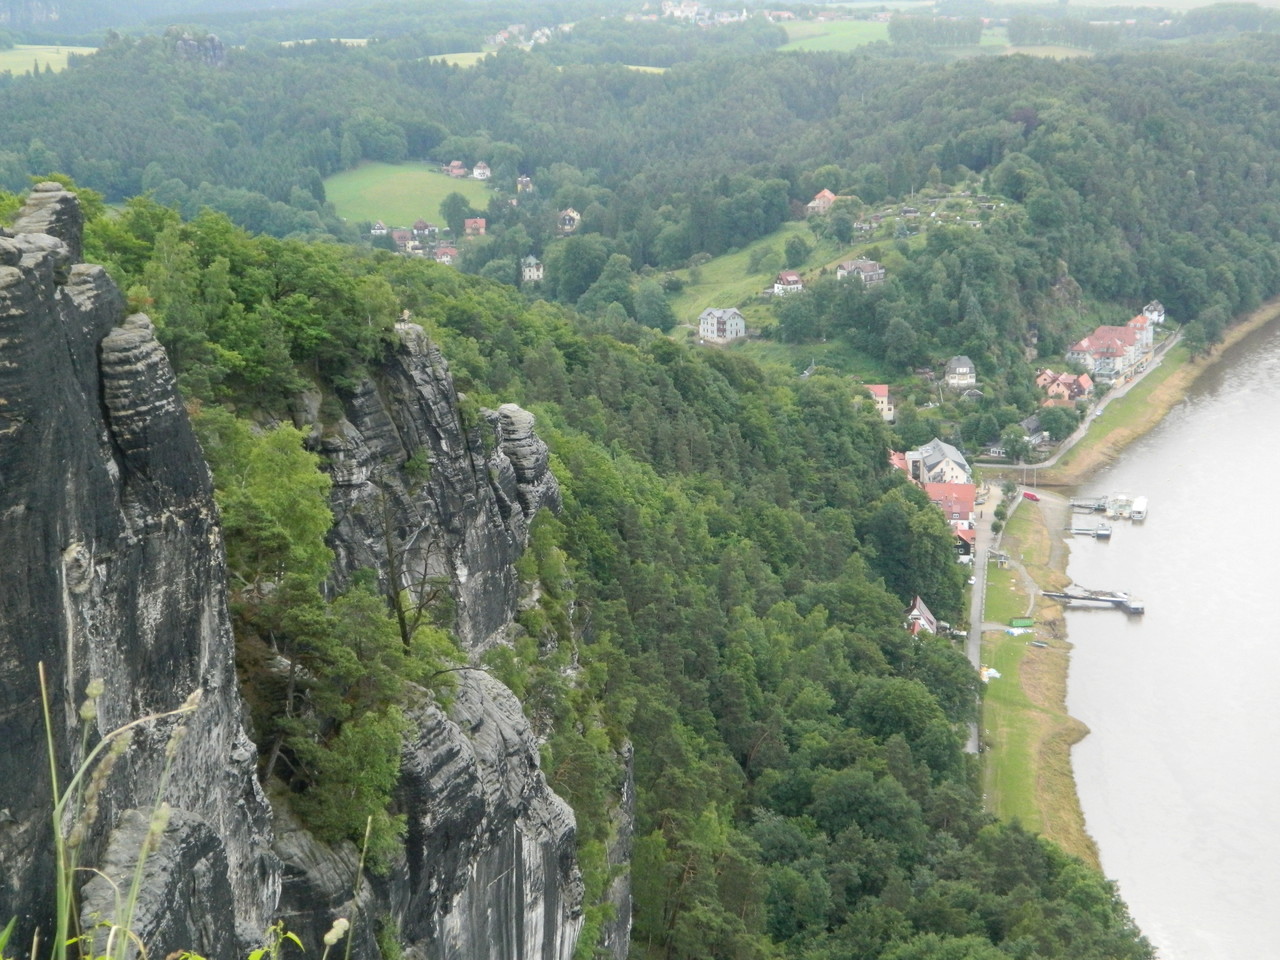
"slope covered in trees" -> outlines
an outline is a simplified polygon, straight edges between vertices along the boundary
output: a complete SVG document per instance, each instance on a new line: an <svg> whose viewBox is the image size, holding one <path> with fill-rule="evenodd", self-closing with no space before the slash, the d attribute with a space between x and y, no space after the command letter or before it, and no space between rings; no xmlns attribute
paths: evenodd
<svg viewBox="0 0 1280 960"><path fill-rule="evenodd" d="M437 632L421 648L399 643L386 603L360 587L331 602L314 590L325 559L314 513L289 521L281 499L298 509L323 486L288 431L258 439L217 406L231 402L242 413L283 411L304 383L324 392L323 415L334 419L366 364L384 348L396 311L407 308L442 346L470 403L514 399L536 410L565 493L564 513L538 522L521 574L542 584L540 603L521 616L522 636L491 654L486 665L520 694L547 744L543 755L551 782L576 808L591 907L580 955L591 956L603 916L613 796L623 744L633 743L638 825L631 864L637 956L663 957L1060 958L1110 960L1150 956L1109 883L1045 842L984 815L961 744L979 690L974 671L949 640L905 632L902 609L916 593L953 620L961 615L961 577L942 516L887 463L888 435L871 405L837 378L782 378L728 354L690 350L632 323L602 325L482 279L384 253L252 237L213 213L186 223L147 199L90 225L87 247L154 316L192 403L199 402L228 525L230 562L245 586L238 605L244 668L264 638L304 659L315 699L333 711L308 724L279 714L259 689L257 731L266 758L285 752L297 771L319 771L311 785L292 773L301 811L325 836L351 835L353 814L382 811L381 856L394 847L397 824L386 803L397 721L395 679L450 657ZM330 795L359 796L335 819ZM282 589L255 592L250 586L274 578ZM391 762L350 765L352 753Z"/></svg>

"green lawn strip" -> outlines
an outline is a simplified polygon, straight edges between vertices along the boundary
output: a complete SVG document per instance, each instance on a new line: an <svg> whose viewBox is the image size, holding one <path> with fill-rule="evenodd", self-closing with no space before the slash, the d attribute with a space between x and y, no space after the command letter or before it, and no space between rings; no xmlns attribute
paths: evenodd
<svg viewBox="0 0 1280 960"><path fill-rule="evenodd" d="M51 66L56 73L66 68L69 55L73 54L86 55L96 53L95 47L56 45L18 45L11 49L0 51L0 72L8 71L17 76L31 73L37 62L42 72L47 66Z"/></svg>
<svg viewBox="0 0 1280 960"><path fill-rule="evenodd" d="M494 193L483 182L466 178L453 178L440 171L437 164L426 162L409 162L398 164L368 162L348 171L341 172L325 180L326 196L340 216L353 222L382 220L389 227L409 227L419 218L444 226L440 211L440 202L451 193L461 193L476 210L484 211Z"/></svg>
<svg viewBox="0 0 1280 960"><path fill-rule="evenodd" d="M1036 799L1036 773L1040 729L1044 722L1043 711L1028 699L1019 681L1020 669L1030 635L1013 636L997 631L987 631L983 639L984 665L995 668L1001 674L986 684L982 716L983 741L985 747L983 777L985 800L988 809L1003 820L1019 819L1029 829L1040 831L1042 822Z"/></svg>
<svg viewBox="0 0 1280 960"><path fill-rule="evenodd" d="M996 622L1008 625L1013 618L1026 616L1028 601L1019 572L1011 566L1002 568L992 561L987 569L985 604L983 614L984 622Z"/></svg>

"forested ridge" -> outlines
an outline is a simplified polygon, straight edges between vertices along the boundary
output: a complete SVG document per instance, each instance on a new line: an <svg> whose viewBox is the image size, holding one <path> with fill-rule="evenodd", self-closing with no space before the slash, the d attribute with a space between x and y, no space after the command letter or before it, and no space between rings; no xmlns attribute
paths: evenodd
<svg viewBox="0 0 1280 960"><path fill-rule="evenodd" d="M300 389L320 389L322 421L334 424L353 388L391 345L396 315L406 309L443 348L469 409L513 399L536 411L566 496L563 514L539 518L520 575L542 587L513 645L490 652L484 664L518 693L541 736L549 781L576 809L589 908L579 956L591 956L608 907L602 904L622 759L633 745L638 817L631 860L635 954L654 957L1139 958L1151 955L1108 882L1042 840L984 814L961 743L979 691L973 669L948 638L907 633L902 610L918 593L943 617L962 617L962 577L942 515L886 461L891 439L873 407L838 377L783 377L728 354L690 349L629 321L597 322L489 281L384 252L249 235L213 212L189 221L145 198L110 217L86 195L91 218L85 247L157 321L214 467L228 545L240 657L266 774L287 782L297 808L322 838L358 837L365 816L375 815L374 868L394 857L399 819L392 798L405 680L427 684L448 700L447 604L410 632L396 631L396 602L359 577L342 596L323 590L326 480L294 429L249 430L249 424L285 420ZM299 660L308 710L294 714L289 690L262 671L272 650Z"/></svg>
<svg viewBox="0 0 1280 960"><path fill-rule="evenodd" d="M916 594L952 622L963 618L963 578L943 516L888 463L888 451L925 430L974 440L1036 405L1028 385L1033 359L1055 355L1092 323L1159 297L1193 340L1208 346L1233 316L1279 291L1280 73L1271 39L1078 64L1014 57L940 65L893 56L816 54L695 57L657 75L590 63L590 53L501 53L468 70L391 54L393 45L230 51L222 67L177 53L182 34L113 42L63 75L8 81L0 91L0 178L15 190L28 174L60 170L117 200L152 190L109 215L89 194L86 250L157 323L215 470L233 575L238 638L265 774L285 780L301 813L322 837L355 837L376 816L375 867L393 857L400 828L392 796L406 680L449 698L448 604L406 630L397 599L359 577L342 596L326 588L326 481L297 431L249 429L288 420L303 391L317 391L326 429L395 342L394 321L406 310L444 350L474 427L481 407L514 400L535 412L564 492L564 512L537 520L520 575L541 587L513 645L492 651L483 665L518 693L542 738L548 778L576 809L589 908L579 956L592 956L608 908L602 902L623 759L633 746L638 816L630 866L638 957L1119 960L1152 956L1110 883L1043 840L983 814L973 763L960 749L980 691L973 669L947 638L907 633L902 612ZM768 235L824 186L870 208L961 183L983 188L995 209L980 229L945 227L879 244L893 275L873 291L825 280L778 311L777 336L797 342L840 337L901 375L962 350L975 358L989 394L964 423L954 410L889 429L857 387L821 370L803 380L724 351L691 349L638 322L664 271ZM534 177L537 197L489 205L494 236L463 259L470 273L318 236L362 240L324 205L323 177L363 160L426 157L492 162L496 178ZM294 716L288 689L253 676L274 649L303 664L315 709ZM489 278L528 252L547 261L543 301ZM553 216L568 205L584 214L581 233L558 237Z"/></svg>

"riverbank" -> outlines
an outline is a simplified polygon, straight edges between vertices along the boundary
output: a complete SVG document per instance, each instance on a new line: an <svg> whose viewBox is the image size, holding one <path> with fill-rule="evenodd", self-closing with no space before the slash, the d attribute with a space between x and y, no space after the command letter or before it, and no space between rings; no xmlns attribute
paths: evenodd
<svg viewBox="0 0 1280 960"><path fill-rule="evenodd" d="M1001 677L989 684L983 710L983 787L989 809L1003 819L1017 818L1094 867L1099 865L1097 848L1087 829L1072 772L1071 749L1089 730L1066 711L1070 648L1061 604L1043 597L1042 590L1061 589L1068 581L1066 571L1070 543L1062 532L1071 513L1067 499L1042 489L1039 503L1019 499L997 546L1010 560L1007 588L1021 593L1025 608L1036 622L1033 634L1011 636L994 623L983 624L982 663L996 667ZM1113 400L1076 445L1052 467L1038 471L1037 486L1075 486L1117 458L1127 446L1151 430L1186 395L1189 388L1237 342L1280 317L1279 299L1269 302L1233 327L1210 355L1192 360L1183 348L1175 347L1123 397ZM987 579L997 582L1001 575L993 565Z"/></svg>

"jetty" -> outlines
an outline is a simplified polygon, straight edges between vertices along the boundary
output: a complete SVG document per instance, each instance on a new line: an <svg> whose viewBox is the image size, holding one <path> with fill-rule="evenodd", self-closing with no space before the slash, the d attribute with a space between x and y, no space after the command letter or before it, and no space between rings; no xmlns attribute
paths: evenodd
<svg viewBox="0 0 1280 960"><path fill-rule="evenodd" d="M1133 496L1123 493L1116 493L1108 496L1098 497L1074 497L1069 500L1070 505L1075 513L1090 513L1103 512L1108 520L1123 519L1141 521L1147 517L1148 503L1146 496Z"/></svg>
<svg viewBox="0 0 1280 960"><path fill-rule="evenodd" d="M1112 534L1112 526L1108 523L1103 522L1095 525L1091 525L1078 523L1074 523L1066 528L1071 534L1079 536L1090 536L1100 540L1109 540Z"/></svg>
<svg viewBox="0 0 1280 960"><path fill-rule="evenodd" d="M1073 603L1110 605L1129 614L1140 615L1145 612L1145 606L1143 602L1124 592L1104 591L1077 588L1068 591L1058 592L1045 591L1043 595L1069 604Z"/></svg>

